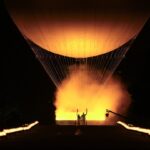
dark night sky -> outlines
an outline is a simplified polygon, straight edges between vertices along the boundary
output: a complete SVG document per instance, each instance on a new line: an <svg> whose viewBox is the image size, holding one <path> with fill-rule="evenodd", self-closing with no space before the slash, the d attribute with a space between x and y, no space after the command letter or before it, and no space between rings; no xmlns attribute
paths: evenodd
<svg viewBox="0 0 150 150"><path fill-rule="evenodd" d="M11 116L11 111L13 112L12 108L15 108L15 113L19 114L20 118L24 121L40 120L43 123L48 120L51 122L53 121L53 109L52 111L53 106L51 102L53 101L53 96L55 89L55 87L51 81L41 65L35 57L33 53L24 39L13 23L5 9L3 5L0 5L0 15L1 21L0 25L1 47L0 47L2 59L2 63L1 72L2 76L1 81L1 87L0 110L5 114L10 111L10 115L6 115L13 119L15 116Z"/></svg>
<svg viewBox="0 0 150 150"><path fill-rule="evenodd" d="M10 18L2 2L0 2L0 35L1 39L0 43L1 61L2 59L1 66L2 64L1 70L2 78L1 76L0 108L0 113L6 114L11 120L10 122L20 123L22 121L26 121L39 120L43 123L47 123L47 121L52 123L54 118L53 106L51 102L53 101L54 97L55 86L49 78L41 65L35 57L33 53L28 45ZM119 74L127 85L130 93L132 95L133 101L130 111L129 116L146 121L146 124L150 125L149 113L150 104L149 93L149 87L150 83L149 78L149 66L150 60L148 52L150 49L150 19L145 25L145 26L132 46L127 55L118 68L116 73ZM4 126L8 126L9 122L8 118ZM0 127L3 125L1 123Z"/></svg>
<svg viewBox="0 0 150 150"><path fill-rule="evenodd" d="M150 113L149 110L150 103L149 94L149 89L150 81L149 77L150 77L149 73L150 63L149 54L150 46L149 42L150 42L149 38L150 34L150 19L149 19L133 44L131 48L128 52L125 58L118 67L116 72L119 73L122 78L126 84L130 93L132 96L132 104L130 110L131 115L133 115L136 119L140 118L143 120L145 119L150 121L149 118Z"/></svg>

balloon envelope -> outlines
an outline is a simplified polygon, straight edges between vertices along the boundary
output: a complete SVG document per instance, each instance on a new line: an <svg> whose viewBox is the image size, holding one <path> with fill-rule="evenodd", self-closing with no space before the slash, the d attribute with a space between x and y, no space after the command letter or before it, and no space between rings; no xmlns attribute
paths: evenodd
<svg viewBox="0 0 150 150"><path fill-rule="evenodd" d="M124 1L120 2L115 0L109 1L108 0L104 1L94 0L87 1L71 0L73 1L65 0L31 0L28 2L25 0L6 0L6 4L9 11L13 19L17 26L24 35L29 39L35 43L42 48L53 53L65 56L77 58L82 58L100 55L111 51L119 47L124 44L136 35L137 35L140 30L148 17L149 13L147 9L143 9L142 4L140 6L137 1L132 2Z"/></svg>

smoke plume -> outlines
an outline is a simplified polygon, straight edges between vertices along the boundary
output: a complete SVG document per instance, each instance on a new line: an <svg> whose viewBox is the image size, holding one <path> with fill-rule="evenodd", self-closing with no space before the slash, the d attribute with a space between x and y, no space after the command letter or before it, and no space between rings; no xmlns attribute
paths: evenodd
<svg viewBox="0 0 150 150"><path fill-rule="evenodd" d="M131 101L130 96L125 86L118 78L113 76L106 82L100 82L98 77L97 74L99 72L89 69L87 67L83 65L79 66L74 66L70 67L69 74L67 78L63 80L56 93L56 98L55 105L57 109L56 110L56 120L76 120L76 112L78 108L80 114L84 112L85 112L86 108L88 109L87 120L92 120L104 122L106 123L105 118L106 120L106 109L108 109L115 112L121 114L125 116ZM109 123L110 124L111 124L117 119L115 118L112 113L107 119Z"/></svg>

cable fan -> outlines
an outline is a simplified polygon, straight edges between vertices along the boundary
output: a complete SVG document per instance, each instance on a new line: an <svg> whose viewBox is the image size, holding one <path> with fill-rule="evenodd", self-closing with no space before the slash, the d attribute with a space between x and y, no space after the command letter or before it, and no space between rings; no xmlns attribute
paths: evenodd
<svg viewBox="0 0 150 150"><path fill-rule="evenodd" d="M35 54L37 58L41 63L52 80L56 86L60 86L59 85L64 78L66 78L69 73L69 67L74 65L76 68L74 69L78 69L78 67L83 66L83 65L87 67L88 67L89 70L97 70L101 72L97 72L97 80L102 83L106 82L113 73L121 61L125 56L126 53L130 47L134 39L131 40L127 42L127 43L120 47L115 50L108 53L96 56L84 58L78 58L68 57L56 54L53 53L41 48L34 43L28 39L26 37L26 39L30 45Z"/></svg>

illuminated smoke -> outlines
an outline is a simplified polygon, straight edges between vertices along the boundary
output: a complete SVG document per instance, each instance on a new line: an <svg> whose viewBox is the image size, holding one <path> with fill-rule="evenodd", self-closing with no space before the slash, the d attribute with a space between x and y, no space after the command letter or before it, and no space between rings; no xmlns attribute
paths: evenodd
<svg viewBox="0 0 150 150"><path fill-rule="evenodd" d="M131 100L130 101L130 96L122 82L117 78L112 76L105 84L99 82L98 78L97 77L97 71L92 70L87 67L82 65L83 66L72 66L69 73L68 77L64 80L63 80L56 93L56 99L55 104L57 109L56 110L56 120L76 120L76 112L78 108L80 114L84 112L85 112L86 108L88 109L87 120L91 120L102 121L104 124L106 109L107 109L111 110L120 114L121 114L125 115L130 104ZM111 117L107 117L109 121L106 123L112 124L117 118L113 117L113 120Z"/></svg>

